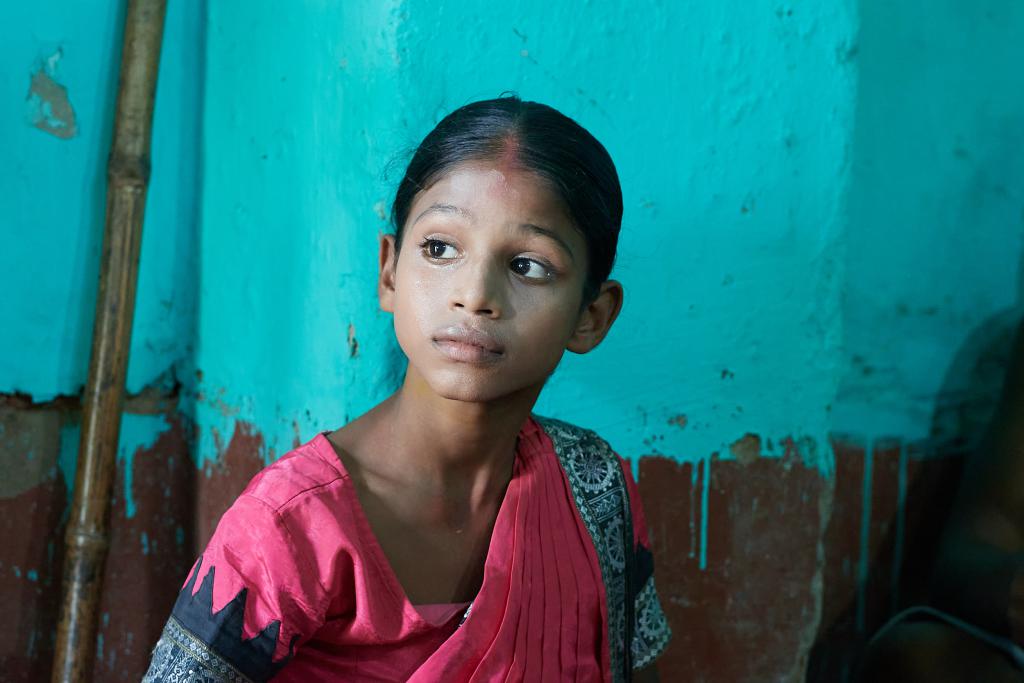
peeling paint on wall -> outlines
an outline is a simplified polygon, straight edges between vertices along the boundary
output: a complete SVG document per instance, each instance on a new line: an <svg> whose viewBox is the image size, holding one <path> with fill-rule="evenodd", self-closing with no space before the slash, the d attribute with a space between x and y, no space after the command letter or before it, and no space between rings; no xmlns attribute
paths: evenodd
<svg viewBox="0 0 1024 683"><path fill-rule="evenodd" d="M349 351L349 355L352 359L357 355L359 346L358 341L356 338L354 325L350 323L348 327L347 340Z"/></svg>
<svg viewBox="0 0 1024 683"><path fill-rule="evenodd" d="M60 431L61 416L57 411L39 410L27 412L0 406L0 465L3 469L3 475L0 479L0 498L12 498L35 488L44 482L54 478L57 464L57 443Z"/></svg>
<svg viewBox="0 0 1024 683"><path fill-rule="evenodd" d="M47 58L40 60L32 70L29 88L26 98L28 119L31 125L58 138L69 139L75 136L77 132L76 116L68 95L67 88L56 80L59 65L64 50L59 49Z"/></svg>
<svg viewBox="0 0 1024 683"><path fill-rule="evenodd" d="M743 464L748 464L761 456L761 441L760 437L754 434L747 433L741 438L733 442L730 446L730 453Z"/></svg>

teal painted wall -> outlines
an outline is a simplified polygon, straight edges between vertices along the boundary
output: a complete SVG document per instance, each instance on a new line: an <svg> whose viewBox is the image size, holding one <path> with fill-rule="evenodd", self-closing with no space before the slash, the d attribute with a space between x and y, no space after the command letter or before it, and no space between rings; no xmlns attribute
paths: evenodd
<svg viewBox="0 0 1024 683"><path fill-rule="evenodd" d="M415 144L444 113L468 101L510 91L554 105L577 118L605 142L617 162L627 199L617 276L625 282L627 300L623 315L606 344L589 357L568 357L545 391L537 410L595 426L629 456L659 453L686 459L703 458L752 431L774 441L790 436L823 443L838 379L844 202L854 110L855 72L847 57L857 33L853 8L846 3L798 12L764 2L737 14L702 3L588 4L552 12L549 3L531 2L500 9L489 3L388 3L307 7L283 17L274 8L222 2L211 5L208 30L199 306L196 365L203 373L196 413L201 458L212 457L237 419L253 422L266 438L268 460L291 446L294 436L337 426L386 395L398 377L389 319L377 312L374 289L375 245L402 159L389 168L397 153ZM348 343L350 329L359 346L354 356ZM819 449L815 462L827 468L827 455Z"/></svg>
<svg viewBox="0 0 1024 683"><path fill-rule="evenodd" d="M980 3L872 2L860 1L859 82L853 137L853 161L848 198L847 277L843 292L844 337L848 360L840 391L835 426L840 431L944 443L955 436L975 437L990 413L993 387L1000 381L1010 332L1024 313L1024 159L1019 152L1024 146L1024 43L1017 39L1024 24L1024 7L1020 3L989 0Z"/></svg>
<svg viewBox="0 0 1024 683"><path fill-rule="evenodd" d="M0 143L5 161L0 172L0 211L5 249L0 249L0 268L7 279L7 296L0 297L0 317L8 333L0 336L0 391L29 393L37 402L78 392L87 374L105 207L105 162L111 141L124 3L94 0L82 3L6 3L0 13L0 94L6 105L0 109ZM202 64L193 46L202 35L201 16L196 3L173 3L168 16L157 98L152 149L153 163L127 387L132 393L161 380L189 351L194 303L195 215L199 195L198 128ZM76 121L76 134L66 140L33 126L42 104L29 92L33 75L41 70L66 91Z"/></svg>
<svg viewBox="0 0 1024 683"><path fill-rule="evenodd" d="M196 428L198 463L218 457L240 422L262 435L265 461L365 410L395 387L403 369L386 316L377 311L373 286L376 243L404 155L443 114L462 103L510 90L551 104L577 118L607 144L618 164L627 199L617 276L626 284L627 307L607 343L589 357L567 357L542 397L537 410L596 427L628 457L659 454L680 460L701 460L754 433L764 454L779 454L786 437L804 444L802 455L823 472L831 471L830 432L922 438L948 422L941 406L986 392L957 365L985 320L1011 319L1021 291L1021 117L1024 89L1013 87L1022 50L1004 27L1024 23L1015 3L991 0L976 6L838 2L812 7L757 1L740 12L706 3L520 3L302 3L284 15L268 3L172 3L168 19L153 142L154 169L146 222L128 389L181 384L181 406ZM122 4L94 1L77 7L12 5L3 9L0 90L11 106L0 109L3 240L0 261L11 295L0 298L0 389L42 401L79 391L86 374L103 210L103 161L109 144ZM66 140L33 125L47 105L29 91L39 70L66 89L77 131Z"/></svg>

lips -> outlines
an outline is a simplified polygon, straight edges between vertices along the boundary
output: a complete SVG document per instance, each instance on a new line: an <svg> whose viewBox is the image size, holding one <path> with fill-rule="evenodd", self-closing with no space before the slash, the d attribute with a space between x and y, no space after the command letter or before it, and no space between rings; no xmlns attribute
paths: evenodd
<svg viewBox="0 0 1024 683"><path fill-rule="evenodd" d="M460 362L473 363L486 363L493 362L504 355L505 348L493 335L477 328L462 326L450 326L440 330L433 336L433 343L439 350L453 360Z"/></svg>

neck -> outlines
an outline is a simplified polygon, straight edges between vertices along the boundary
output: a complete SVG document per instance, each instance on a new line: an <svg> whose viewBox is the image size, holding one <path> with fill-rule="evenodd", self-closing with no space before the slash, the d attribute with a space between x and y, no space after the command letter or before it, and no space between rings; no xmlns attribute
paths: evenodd
<svg viewBox="0 0 1024 683"><path fill-rule="evenodd" d="M420 485L457 494L461 492L474 498L492 491L504 489L512 470L517 435L530 414L541 387L529 387L495 401L483 402L458 401L438 396L411 366L400 390L385 402L382 424L389 430L390 452L396 455L395 463L416 479Z"/></svg>

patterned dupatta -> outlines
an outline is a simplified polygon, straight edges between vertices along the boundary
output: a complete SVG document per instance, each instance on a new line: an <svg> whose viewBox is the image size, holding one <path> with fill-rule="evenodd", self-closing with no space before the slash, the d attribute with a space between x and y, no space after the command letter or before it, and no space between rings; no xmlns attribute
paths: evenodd
<svg viewBox="0 0 1024 683"><path fill-rule="evenodd" d="M663 651L672 634L664 615L654 586L653 558L649 549L634 542L634 530L629 492L619 458L608 443L591 431L554 419L536 417L550 438L570 484L577 509L593 540L601 568L607 604L607 628L613 681L629 681L633 670L647 666Z"/></svg>

